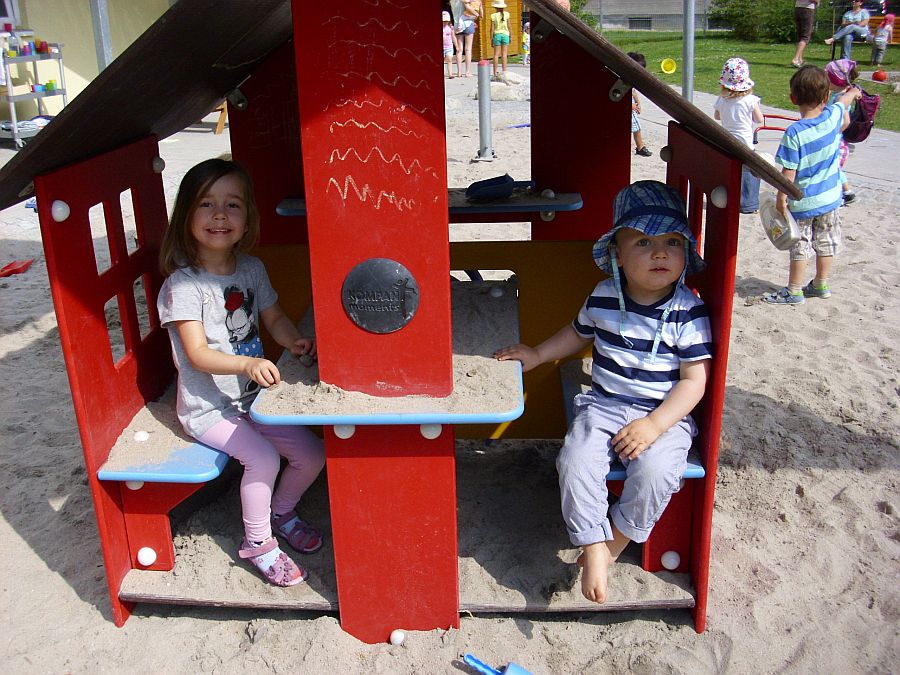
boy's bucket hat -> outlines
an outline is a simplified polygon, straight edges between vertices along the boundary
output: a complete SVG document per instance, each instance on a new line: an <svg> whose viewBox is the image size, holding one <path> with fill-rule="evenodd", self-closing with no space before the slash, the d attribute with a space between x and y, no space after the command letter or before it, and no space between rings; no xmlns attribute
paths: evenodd
<svg viewBox="0 0 900 675"><path fill-rule="evenodd" d="M452 21L451 16L449 11L442 11L442 21L446 21L448 22Z"/></svg>
<svg viewBox="0 0 900 675"><path fill-rule="evenodd" d="M687 223L686 206L681 194L674 188L664 183L651 180L644 180L625 187L617 195L614 202L614 226L594 244L593 257L599 268L608 274L613 275L610 251L616 232L623 228L635 229L649 236L671 233L681 234L687 240L686 274L693 274L706 268L705 263L697 252L697 242Z"/></svg>
<svg viewBox="0 0 900 675"><path fill-rule="evenodd" d="M746 91L752 88L755 84L749 75L749 65L743 58L735 57L726 61L723 67L720 79L720 84L725 88L733 91L740 92Z"/></svg>

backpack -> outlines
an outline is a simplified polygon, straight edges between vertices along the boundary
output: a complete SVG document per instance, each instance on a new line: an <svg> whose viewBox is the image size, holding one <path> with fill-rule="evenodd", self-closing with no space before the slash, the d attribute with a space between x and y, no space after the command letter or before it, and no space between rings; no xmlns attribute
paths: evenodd
<svg viewBox="0 0 900 675"><path fill-rule="evenodd" d="M847 128L842 132L844 140L850 143L858 143L864 141L869 135L874 125L874 120L880 105L880 96L869 94L864 90L860 90L862 95L850 113L850 122Z"/></svg>

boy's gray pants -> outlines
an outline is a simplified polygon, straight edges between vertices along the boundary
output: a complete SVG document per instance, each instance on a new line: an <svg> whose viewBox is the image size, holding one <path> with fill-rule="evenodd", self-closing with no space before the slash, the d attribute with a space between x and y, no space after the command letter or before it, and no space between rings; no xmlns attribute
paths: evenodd
<svg viewBox="0 0 900 675"><path fill-rule="evenodd" d="M647 415L649 411L591 392L576 396L574 403L574 418L556 462L559 475L562 511L572 545L581 546L613 539L609 517L618 530L632 541L645 542L674 492L680 488L680 482L686 468L687 453L698 430L692 418L688 415L664 433L646 450L634 460L624 462L627 476L619 501L609 510L606 478L610 464L617 457L611 447L610 440L624 425Z"/></svg>

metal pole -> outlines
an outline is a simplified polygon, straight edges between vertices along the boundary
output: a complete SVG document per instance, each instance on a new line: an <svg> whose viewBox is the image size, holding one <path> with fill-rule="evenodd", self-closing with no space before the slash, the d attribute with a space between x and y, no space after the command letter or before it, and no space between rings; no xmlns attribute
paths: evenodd
<svg viewBox="0 0 900 675"><path fill-rule="evenodd" d="M109 21L109 16L107 2L106 0L90 0L90 8L92 19L93 31L99 71L103 71L113 60Z"/></svg>
<svg viewBox="0 0 900 675"><path fill-rule="evenodd" d="M683 48L682 61L683 59L682 94L683 98L689 102L692 102L693 85L694 77L694 46L695 18L694 9L695 5L694 0L684 0L683 5L683 20L684 24L683 33Z"/></svg>
<svg viewBox="0 0 900 675"><path fill-rule="evenodd" d="M475 160L482 161L492 161L496 156L491 146L492 139L491 118L491 107L490 64L486 59L478 62L478 83L477 87L479 118L479 149Z"/></svg>

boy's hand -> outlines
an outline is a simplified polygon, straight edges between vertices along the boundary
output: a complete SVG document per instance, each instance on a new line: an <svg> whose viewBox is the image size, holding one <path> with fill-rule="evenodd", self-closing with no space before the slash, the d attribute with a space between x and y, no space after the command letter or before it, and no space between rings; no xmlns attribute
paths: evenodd
<svg viewBox="0 0 900 675"><path fill-rule="evenodd" d="M541 364L540 357L536 349L523 344L516 344L499 349L494 352L494 357L498 360L502 361L507 360L519 360L522 364L523 372L526 372Z"/></svg>
<svg viewBox="0 0 900 675"><path fill-rule="evenodd" d="M650 447L662 432L648 416L636 420L626 425L612 438L611 442L613 449L621 459L634 459Z"/></svg>
<svg viewBox="0 0 900 675"><path fill-rule="evenodd" d="M311 357L316 357L316 344L314 338L304 338L306 337L297 339L289 348L289 351L298 357L301 356L308 355Z"/></svg>
<svg viewBox="0 0 900 675"><path fill-rule="evenodd" d="M266 359L248 357L248 362L244 369L244 374L262 387L268 387L280 383L280 374L275 364Z"/></svg>

